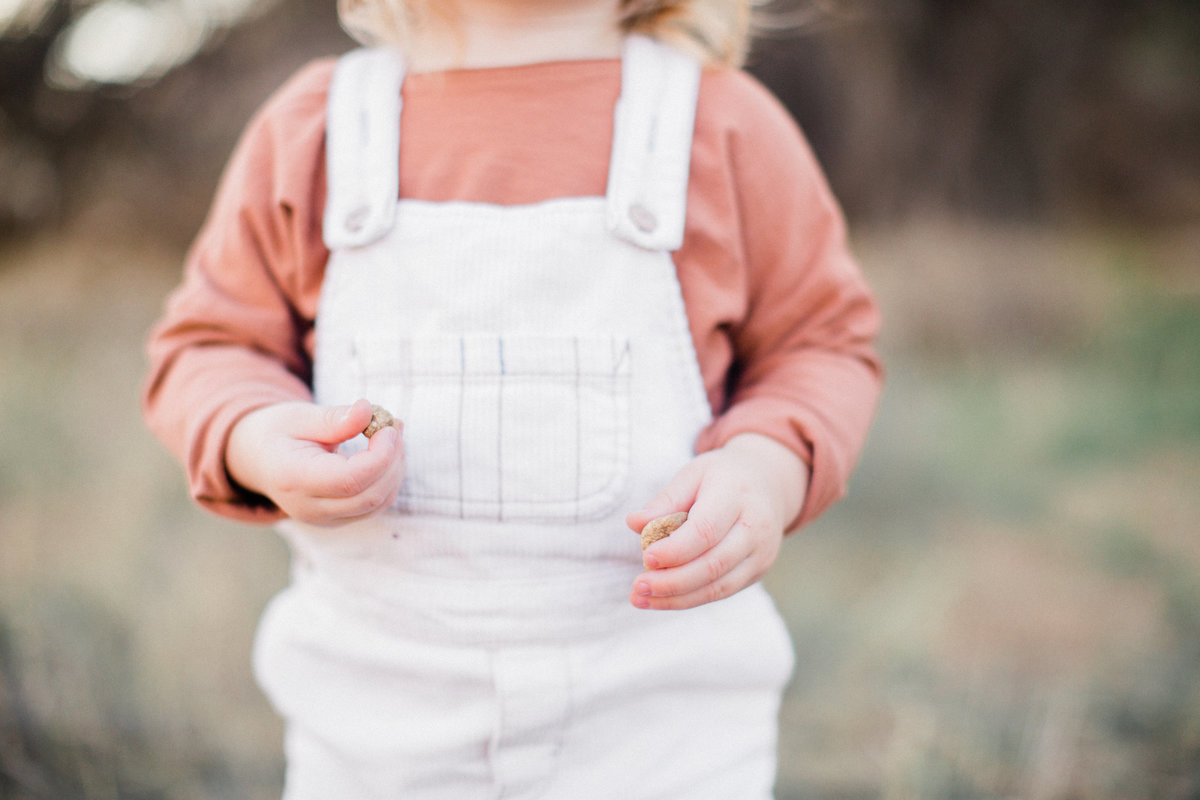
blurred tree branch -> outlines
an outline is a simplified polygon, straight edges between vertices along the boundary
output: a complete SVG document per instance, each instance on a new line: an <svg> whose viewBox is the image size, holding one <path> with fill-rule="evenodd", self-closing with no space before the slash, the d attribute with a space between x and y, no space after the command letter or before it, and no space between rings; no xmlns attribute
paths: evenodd
<svg viewBox="0 0 1200 800"><path fill-rule="evenodd" d="M844 21L786 38L767 38L759 47L756 70L784 99L811 136L847 209L859 216L891 217L918 208L950 208L987 217L1023 218L1113 216L1145 223L1200 222L1200 5L1192 0L1121 0L1117 2L1047 3L1030 0L848 0L836 5Z"/></svg>
<svg viewBox="0 0 1200 800"><path fill-rule="evenodd" d="M55 213L60 203L59 166L69 156L70 124L64 125L58 114L53 113L50 91L43 78L51 49L58 33L70 19L70 0L55 0L39 24L19 38L0 38L0 229L40 224ZM74 106L87 108L90 104L88 96L71 99Z"/></svg>
<svg viewBox="0 0 1200 800"><path fill-rule="evenodd" d="M1192 0L1122 0L1118 2L1042 3L1030 0L777 0L769 6L780 24L760 38L749 67L776 92L804 127L850 215L859 218L888 218L942 208L987 217L1049 219L1101 217L1164 224L1200 221L1200 7ZM296 67L312 57L340 52L352 44L338 29L332 0L287 0L216 38L192 60L152 84L65 90L45 80L56 40L86 4L54 0L38 25L18 36L0 36L0 233L35 229L69 217L100 198L125 205L133 218L182 239L199 223L228 150L254 107Z"/></svg>

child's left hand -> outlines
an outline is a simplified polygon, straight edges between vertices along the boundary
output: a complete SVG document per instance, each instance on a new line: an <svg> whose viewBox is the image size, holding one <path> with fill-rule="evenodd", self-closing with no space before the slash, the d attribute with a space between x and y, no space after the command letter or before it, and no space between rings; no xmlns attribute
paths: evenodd
<svg viewBox="0 0 1200 800"><path fill-rule="evenodd" d="M630 600L636 608L685 609L725 598L758 581L776 560L786 527L799 514L806 494L809 471L804 461L790 449L770 438L756 434L738 434L720 448L703 454L690 461L646 507L627 516L627 525L637 533L655 517L679 511L689 511L688 520L669 537L654 543L643 553L646 570L635 581Z"/></svg>

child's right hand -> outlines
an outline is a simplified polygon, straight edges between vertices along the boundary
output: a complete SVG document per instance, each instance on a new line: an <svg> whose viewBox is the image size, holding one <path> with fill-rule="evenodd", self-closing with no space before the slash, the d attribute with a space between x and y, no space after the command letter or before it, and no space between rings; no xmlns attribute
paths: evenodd
<svg viewBox="0 0 1200 800"><path fill-rule="evenodd" d="M226 450L226 468L231 478L243 488L266 496L291 518L317 525L336 525L359 519L391 504L404 475L405 463L399 429L387 427L372 435L367 449L347 456L337 453L337 445L361 433L371 419L370 402L360 399L351 406L323 406L307 403L280 403L259 408L240 419L231 430Z"/></svg>

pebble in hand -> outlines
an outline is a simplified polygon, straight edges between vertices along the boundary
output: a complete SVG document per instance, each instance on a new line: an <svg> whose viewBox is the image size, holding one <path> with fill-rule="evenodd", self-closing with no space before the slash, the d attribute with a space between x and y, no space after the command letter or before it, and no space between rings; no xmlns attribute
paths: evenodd
<svg viewBox="0 0 1200 800"><path fill-rule="evenodd" d="M668 536L682 525L689 515L685 511L670 514L656 518L646 524L641 533L641 547L643 551L653 543Z"/></svg>
<svg viewBox="0 0 1200 800"><path fill-rule="evenodd" d="M395 427L399 427L393 415L381 406L372 404L372 416L370 422L363 431L363 435L369 439L376 433L383 428L388 426Z"/></svg>

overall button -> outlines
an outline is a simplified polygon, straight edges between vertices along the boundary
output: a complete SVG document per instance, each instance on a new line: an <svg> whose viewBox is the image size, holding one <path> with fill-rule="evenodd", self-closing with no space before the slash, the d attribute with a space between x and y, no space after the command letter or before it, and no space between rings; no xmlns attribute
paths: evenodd
<svg viewBox="0 0 1200 800"><path fill-rule="evenodd" d="M654 213L644 205L640 203L635 203L629 207L628 212L629 218L637 229L645 233L651 233L657 228L658 220Z"/></svg>
<svg viewBox="0 0 1200 800"><path fill-rule="evenodd" d="M369 215L369 208L365 206L360 206L348 214L344 221L344 226L347 231L351 233L358 233L363 229Z"/></svg>

